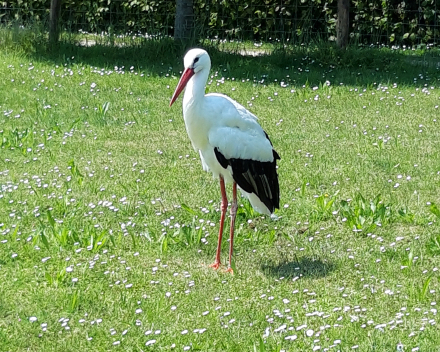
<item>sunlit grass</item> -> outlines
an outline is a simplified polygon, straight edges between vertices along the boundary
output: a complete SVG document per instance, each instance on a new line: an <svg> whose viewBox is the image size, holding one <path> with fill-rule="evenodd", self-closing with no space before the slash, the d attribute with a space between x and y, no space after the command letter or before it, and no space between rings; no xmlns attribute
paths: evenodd
<svg viewBox="0 0 440 352"><path fill-rule="evenodd" d="M416 64L421 57L415 56L414 63L399 53L383 53L387 61L376 67L381 55L360 57L348 62L327 62L319 51L277 54L272 57L248 58L212 50L213 70L206 91L226 93L256 114L282 158L279 164L281 203L277 222L256 214L243 199L237 216L235 276L207 267L214 260L219 218L219 182L204 172L186 134L179 104L170 109L168 103L182 70L181 57L160 50L162 56L146 58L146 52L99 47L83 48L64 47L64 52L44 56L11 51L0 53L0 268L0 350L60 351L81 349L86 350L318 351L323 350L395 351L400 342L406 350L433 351L440 343L437 325L438 269L439 261L438 188L440 180L439 129L440 81L437 66Z"/></svg>

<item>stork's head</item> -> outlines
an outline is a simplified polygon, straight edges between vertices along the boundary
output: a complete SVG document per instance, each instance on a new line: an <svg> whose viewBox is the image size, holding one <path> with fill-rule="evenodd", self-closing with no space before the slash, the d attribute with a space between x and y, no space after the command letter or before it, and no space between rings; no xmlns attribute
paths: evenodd
<svg viewBox="0 0 440 352"><path fill-rule="evenodd" d="M188 51L184 58L184 66L185 68L170 102L170 107L180 94L192 76L203 70L210 70L211 64L210 58L207 52L202 49L196 48Z"/></svg>

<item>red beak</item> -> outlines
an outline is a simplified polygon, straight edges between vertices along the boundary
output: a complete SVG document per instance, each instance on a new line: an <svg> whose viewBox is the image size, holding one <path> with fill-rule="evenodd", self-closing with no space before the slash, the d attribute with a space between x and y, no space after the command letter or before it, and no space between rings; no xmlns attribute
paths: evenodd
<svg viewBox="0 0 440 352"><path fill-rule="evenodd" d="M170 104L170 108L185 87L187 83L190 79L195 73L193 69L189 68L186 68L181 77L174 93L171 99Z"/></svg>

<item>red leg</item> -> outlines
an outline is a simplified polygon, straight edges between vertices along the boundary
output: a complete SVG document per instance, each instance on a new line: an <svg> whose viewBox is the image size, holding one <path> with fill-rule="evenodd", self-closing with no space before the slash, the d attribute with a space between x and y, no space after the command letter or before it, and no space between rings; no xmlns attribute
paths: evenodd
<svg viewBox="0 0 440 352"><path fill-rule="evenodd" d="M238 206L237 203L237 186L235 182L233 184L233 198L232 205L230 211L231 219L230 230L230 234L229 255L229 263L227 271L233 273L233 270L231 266L233 250L233 240L234 236L235 220Z"/></svg>
<svg viewBox="0 0 440 352"><path fill-rule="evenodd" d="M220 180L221 198L222 196L221 205L221 212L220 227L218 239L218 244L215 261L214 263L209 266L215 269L218 269L221 263L220 260L221 245L224 223L225 217L228 204L226 193L224 180L222 176L220 176Z"/></svg>

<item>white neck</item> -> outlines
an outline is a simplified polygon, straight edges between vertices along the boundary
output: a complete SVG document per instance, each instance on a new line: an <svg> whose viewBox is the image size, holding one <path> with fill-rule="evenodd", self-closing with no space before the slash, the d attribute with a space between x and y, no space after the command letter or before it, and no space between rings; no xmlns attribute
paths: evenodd
<svg viewBox="0 0 440 352"><path fill-rule="evenodd" d="M183 103L184 109L192 105L197 105L203 101L205 94L205 87L209 74L210 70L209 68L205 68L198 72L190 79L185 88Z"/></svg>

